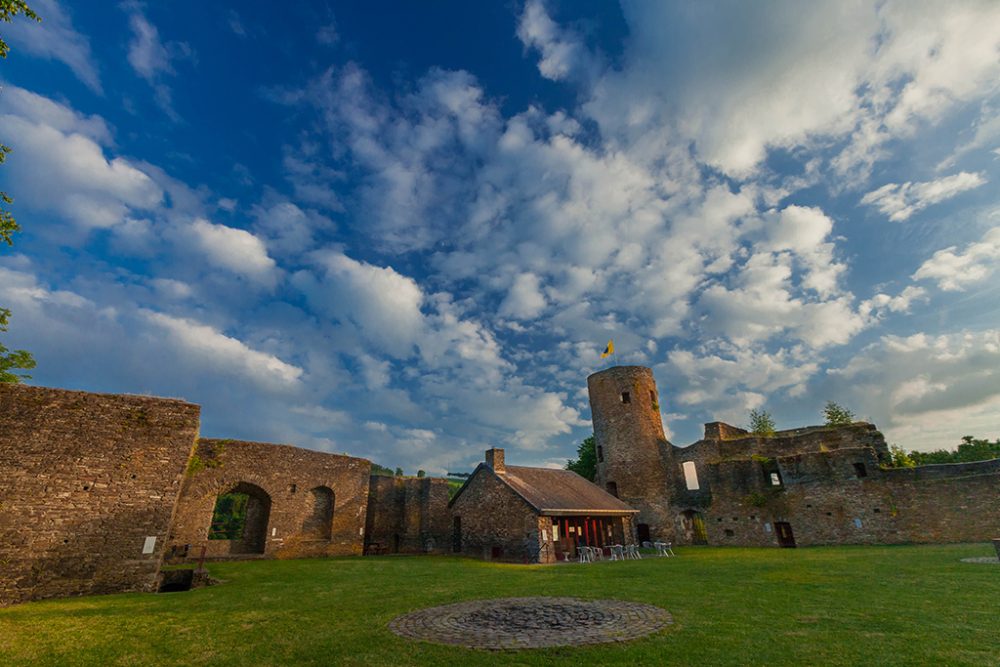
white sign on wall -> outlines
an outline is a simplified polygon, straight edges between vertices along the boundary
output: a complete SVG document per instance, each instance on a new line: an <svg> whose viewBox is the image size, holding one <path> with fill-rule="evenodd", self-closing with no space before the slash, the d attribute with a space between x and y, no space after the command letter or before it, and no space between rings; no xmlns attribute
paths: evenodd
<svg viewBox="0 0 1000 667"><path fill-rule="evenodd" d="M147 536L145 539L142 551L142 554L151 554L154 552L157 539L155 536Z"/></svg>

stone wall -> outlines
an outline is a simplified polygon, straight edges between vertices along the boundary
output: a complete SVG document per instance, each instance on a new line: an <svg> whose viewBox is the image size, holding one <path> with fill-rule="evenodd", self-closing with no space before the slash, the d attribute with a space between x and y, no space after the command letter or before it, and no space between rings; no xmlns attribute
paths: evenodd
<svg viewBox="0 0 1000 667"><path fill-rule="evenodd" d="M205 546L208 559L269 557L287 558L344 555L360 555L363 549L366 511L369 492L370 462L364 459L303 449L286 445L226 440L202 439L199 443L185 478L170 539L171 552L181 559L196 560ZM234 490L248 494L251 499L243 540L208 539L217 496Z"/></svg>
<svg viewBox="0 0 1000 667"><path fill-rule="evenodd" d="M442 478L427 478L371 476L367 514L365 546L368 553L445 553L451 550L451 520L448 506L449 496L447 480Z"/></svg>
<svg viewBox="0 0 1000 667"><path fill-rule="evenodd" d="M182 401L140 396L98 394L0 383L0 604L52 597L128 591L155 591L170 523L186 465L198 435L199 407Z"/></svg>
<svg viewBox="0 0 1000 667"><path fill-rule="evenodd" d="M797 546L848 544L938 543L946 542L985 541L1000 531L1000 460L973 463L927 466L911 469L880 469L877 454L868 447L808 453L776 459L784 483L779 487L771 486L763 471L766 465L754 460L727 460L707 467L713 489L710 506L701 507L710 545L777 546L775 522L789 523Z"/></svg>
<svg viewBox="0 0 1000 667"><path fill-rule="evenodd" d="M527 555L533 557L540 540L540 531L545 525L533 508L499 479L493 471L482 463L450 506L453 522L457 519L461 525L461 553L490 560L523 561Z"/></svg>
<svg viewBox="0 0 1000 667"><path fill-rule="evenodd" d="M588 388L598 457L596 483L630 506L640 510L636 523L649 525L654 534L668 532L671 519L669 508L669 490L672 480L674 447L666 440L662 424L660 399L651 369L637 366L616 366L588 376Z"/></svg>

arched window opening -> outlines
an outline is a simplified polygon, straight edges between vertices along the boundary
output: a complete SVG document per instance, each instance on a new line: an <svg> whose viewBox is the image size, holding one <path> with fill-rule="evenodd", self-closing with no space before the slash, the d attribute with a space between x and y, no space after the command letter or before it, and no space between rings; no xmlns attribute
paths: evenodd
<svg viewBox="0 0 1000 667"><path fill-rule="evenodd" d="M267 528L271 506L270 496L261 488L253 484L241 482L217 497L208 534L209 540L229 540L231 553L263 553L265 548Z"/></svg>
<svg viewBox="0 0 1000 667"><path fill-rule="evenodd" d="M302 526L302 531L312 538L326 540L331 539L331 535L335 496L333 491L325 486L319 486L310 490L311 509Z"/></svg>

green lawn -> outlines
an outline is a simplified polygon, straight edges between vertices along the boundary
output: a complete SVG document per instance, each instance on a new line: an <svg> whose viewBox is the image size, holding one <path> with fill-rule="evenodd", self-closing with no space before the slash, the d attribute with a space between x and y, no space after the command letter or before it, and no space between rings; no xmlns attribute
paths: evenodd
<svg viewBox="0 0 1000 667"><path fill-rule="evenodd" d="M30 603L0 610L0 662L4 665L360 665L665 665L998 665L1000 656L1000 566L959 563L961 557L991 555L988 544L911 547L843 547L797 549L677 548L678 558L549 566L505 565L448 557L379 557L215 564L210 571L227 583L198 591L157 595L127 594ZM391 634L385 626L394 616L414 609L475 598L533 595L622 598L656 604L672 612L675 622L667 631L629 644L500 653L488 653L406 641Z"/></svg>

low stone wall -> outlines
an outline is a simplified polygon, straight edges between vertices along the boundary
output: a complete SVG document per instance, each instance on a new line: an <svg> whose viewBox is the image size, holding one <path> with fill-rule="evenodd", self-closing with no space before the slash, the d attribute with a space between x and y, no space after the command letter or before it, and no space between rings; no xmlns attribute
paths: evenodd
<svg viewBox="0 0 1000 667"><path fill-rule="evenodd" d="M155 591L171 519L186 465L198 434L199 407L182 401L140 396L97 394L29 386L0 384L0 604L51 597L129 591Z"/></svg>
<svg viewBox="0 0 1000 667"><path fill-rule="evenodd" d="M239 441L202 439L186 474L170 539L171 549L178 559L197 560L204 546L208 559L287 558L362 554L371 463L364 459L303 449L286 445ZM217 497L234 489L252 495L245 533L243 540L208 539ZM332 496L332 512L323 504Z"/></svg>
<svg viewBox="0 0 1000 667"><path fill-rule="evenodd" d="M451 524L449 506L448 480L440 478L415 478L371 476L366 524L366 553L445 553L450 550Z"/></svg>

